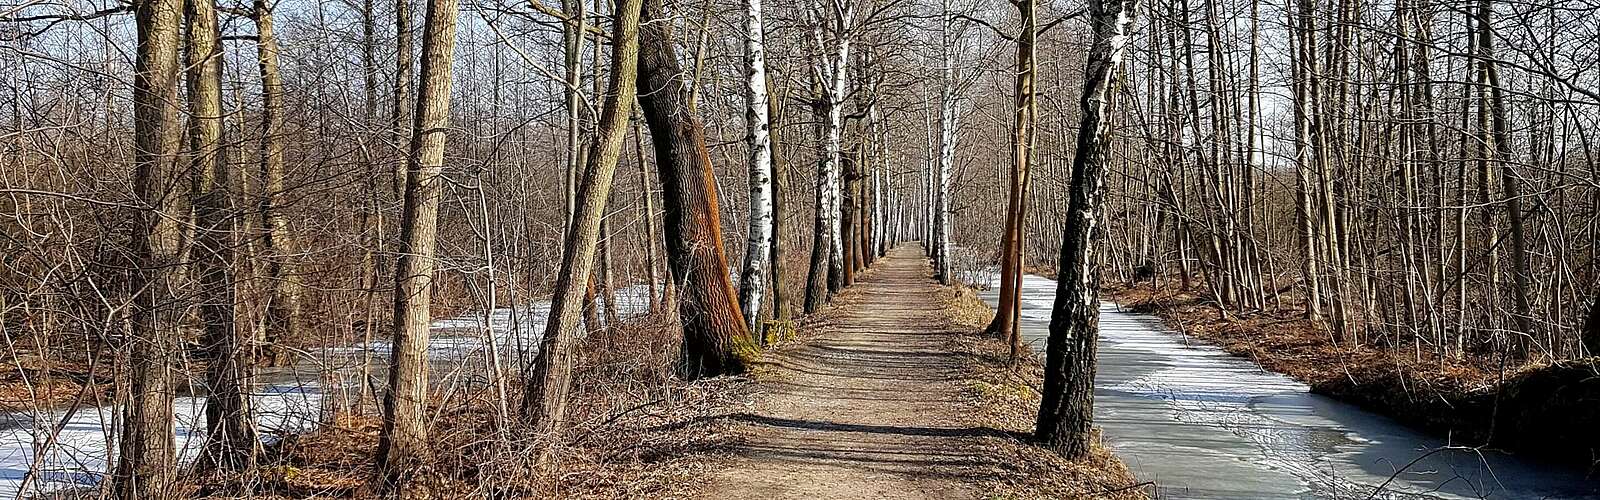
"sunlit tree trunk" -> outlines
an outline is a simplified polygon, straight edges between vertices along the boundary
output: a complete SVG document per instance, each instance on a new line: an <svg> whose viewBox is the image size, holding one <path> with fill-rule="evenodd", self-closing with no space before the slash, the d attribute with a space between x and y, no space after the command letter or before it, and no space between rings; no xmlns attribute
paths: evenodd
<svg viewBox="0 0 1600 500"><path fill-rule="evenodd" d="M435 267L437 221L442 187L440 178L448 126L457 12L457 0L428 0L425 17L418 96L406 161L406 178L393 311L391 357L378 450L377 464L386 488L403 497L412 495L412 476L431 463L432 451L428 436L428 346L431 320L430 305Z"/></svg>
<svg viewBox="0 0 1600 500"><path fill-rule="evenodd" d="M196 224L196 245L193 264L200 289L200 312L204 332L203 343L207 350L206 448L201 460L202 466L230 470L243 470L253 466L259 445L249 397L254 362L250 328L236 328L233 262L235 219L229 191L233 180L223 134L223 109L221 95L222 55L216 9L210 0L187 0L187 84L190 119L191 174Z"/></svg>
<svg viewBox="0 0 1600 500"><path fill-rule="evenodd" d="M1034 143L1033 129L1036 119L1037 106L1035 93L1037 14L1035 0L1021 0L1015 3L1021 16L1021 29L1016 40L1017 70L1015 80L1014 124L1012 140L1012 162L1001 253L1001 287L995 315L985 330L986 334L999 336L1016 343L1015 324L1020 309L1020 290L1023 262L1022 258L1027 195Z"/></svg>
<svg viewBox="0 0 1600 500"><path fill-rule="evenodd" d="M1089 18L1094 35L1085 70L1081 118L1071 176L1070 196L1060 259L1060 271L1046 348L1045 378L1035 437L1046 447L1072 460L1086 456L1091 450L1094 380L1097 352L1100 272L1098 251L1103 200L1104 169L1109 160L1109 133L1111 128L1113 88L1135 14L1136 0L1089 0Z"/></svg>
<svg viewBox="0 0 1600 500"><path fill-rule="evenodd" d="M938 155L935 169L934 212L933 223L935 235L932 241L936 276L942 284L949 285L953 282L950 254L954 229L951 195L951 178L954 174L954 163L956 144L956 132L959 128L958 102L953 88L957 85L954 75L953 37L951 32L953 20L948 1L944 1L941 17L941 42L940 89L938 108Z"/></svg>
<svg viewBox="0 0 1600 500"><path fill-rule="evenodd" d="M749 155L747 165L750 190L748 223L749 229L740 277L739 299L748 331L757 338L761 337L761 310L766 290L766 277L774 244L773 201L773 159L770 137L769 101L767 83L761 0L744 0L744 49L746 90L745 94L747 134L745 140Z"/></svg>
<svg viewBox="0 0 1600 500"><path fill-rule="evenodd" d="M522 410L525 418L543 432L559 431L565 426L571 379L573 351L582 314L586 284L591 283L595 252L599 243L600 229L615 172L627 134L628 124L639 83L636 74L639 58L639 28L641 0L626 0L619 6L618 20L613 29L612 77L599 124L597 140L592 144L591 159L578 186L579 194L573 221L567 231L561 270L554 290L547 322L533 369L533 374L525 388Z"/></svg>
<svg viewBox="0 0 1600 500"><path fill-rule="evenodd" d="M177 215L169 195L182 134L177 105L178 58L182 26L182 3L178 0L140 0L134 4L137 47L133 92L134 130L134 193L143 206L133 214L130 247L133 262L129 285L134 294L128 355L130 374L128 403L124 407L117 466L113 480L114 495L121 500L173 498L176 473L173 420L173 358L178 345L177 316L164 305L171 292L170 274L178 249Z"/></svg>
<svg viewBox="0 0 1600 500"><path fill-rule="evenodd" d="M771 152L773 174L772 207L771 263L770 284L772 309L773 318L783 323L790 319L788 292L785 288L786 281L784 256L787 250L782 241L787 194L790 185L788 174L781 164L779 132L783 107L779 104L787 93L787 88L779 92L769 92L767 102L770 125L769 145Z"/></svg>
<svg viewBox="0 0 1600 500"><path fill-rule="evenodd" d="M265 354L273 365L286 362L287 351L281 345L296 338L300 304L299 280L293 262L294 240L284 213L287 203L284 156L285 148L284 121L285 104L284 87L279 66L279 47L274 30L271 6L264 0L256 0L253 13L258 31L258 63L262 89L261 132L259 159L260 191L257 195L257 210L260 221L262 255L260 265L265 269L262 298L266 300Z"/></svg>
<svg viewBox="0 0 1600 500"><path fill-rule="evenodd" d="M687 106L688 87L677 55L673 30L659 0L647 0L643 9L639 64L640 101L650 130L662 185L668 258L674 281L679 284L678 308L684 334L680 373L689 379L744 372L758 354L738 307L723 244L715 181L705 142L703 125Z"/></svg>

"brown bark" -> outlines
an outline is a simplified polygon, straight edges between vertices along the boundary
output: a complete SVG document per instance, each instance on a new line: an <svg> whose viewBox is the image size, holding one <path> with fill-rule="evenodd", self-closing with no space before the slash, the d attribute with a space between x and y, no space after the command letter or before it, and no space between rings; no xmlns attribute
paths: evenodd
<svg viewBox="0 0 1600 500"><path fill-rule="evenodd" d="M615 172L627 134L628 123L637 91L636 67L639 56L640 0L626 0L619 8L613 34L612 75L596 138L578 190L576 209L566 235L561 271L558 276L548 320L534 365L533 374L525 388L522 411L525 418L542 432L558 431L564 427L571 380L573 349L587 288L593 286L594 255L600 242L600 229Z"/></svg>
<svg viewBox="0 0 1600 500"><path fill-rule="evenodd" d="M424 29L419 90L408 152L400 247L395 289L390 366L377 461L384 485L402 497L411 495L410 481L430 463L432 454L428 437L427 407L428 399L428 351L431 289L435 267L437 223L442 184L440 177L449 118L449 111L458 0L428 0Z"/></svg>
<svg viewBox="0 0 1600 500"><path fill-rule="evenodd" d="M641 102L654 145L663 192L668 257L674 280L679 286L678 307L684 334L681 374L690 379L743 372L758 354L736 302L736 293L729 278L727 256L724 249L714 177L700 118L690 112L686 101L688 89L677 57L673 30L659 0L647 0L641 16L645 24L640 37L639 83Z"/></svg>
<svg viewBox="0 0 1600 500"><path fill-rule="evenodd" d="M176 349L177 317L162 305L170 291L169 273L178 249L178 236L170 193L175 160L181 138L176 89L182 6L180 0L140 0L134 4L137 44L134 83L134 192L142 206L132 219L130 250L133 259L129 286L133 295L129 357L130 381L113 487L115 496L123 500L174 497L175 461L173 419L173 356Z"/></svg>
<svg viewBox="0 0 1600 500"><path fill-rule="evenodd" d="M204 345L207 351L206 446L201 466L241 471L253 466L259 446L249 395L254 360L250 328L236 328L232 237L236 230L229 190L232 177L223 136L221 89L222 56L216 10L210 0L187 0L186 5L188 41L187 82L190 117L190 139L196 232L193 267L199 285L200 311Z"/></svg>
<svg viewBox="0 0 1600 500"><path fill-rule="evenodd" d="M274 31L270 5L264 0L254 2L254 15L258 30L258 62L262 88L262 101L259 175L261 184L257 208L261 226L262 253L261 264L265 270L266 320L265 354L271 364L282 364L287 353L281 344L295 339L298 327L299 301L298 279L292 265L293 239L283 212L286 202L284 154L285 144L283 132L285 103L284 88L279 67L279 48Z"/></svg>
<svg viewBox="0 0 1600 500"><path fill-rule="evenodd" d="M1012 161L1005 222L1003 227L1000 280L1001 288L995 316L986 328L984 333L1013 340L1015 327L1014 323L1019 314L1022 267L1023 228L1025 224L1026 200L1033 150L1033 126L1036 119L1036 104L1035 93L1037 18L1036 6L1034 0L1022 0L1015 3L1023 22L1016 43L1017 69L1014 92L1015 110L1012 144Z"/></svg>

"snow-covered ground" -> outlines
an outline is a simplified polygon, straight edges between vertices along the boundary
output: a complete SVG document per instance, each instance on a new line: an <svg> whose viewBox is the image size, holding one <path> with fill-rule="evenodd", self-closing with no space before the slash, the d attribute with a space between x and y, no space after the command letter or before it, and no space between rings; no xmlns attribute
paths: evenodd
<svg viewBox="0 0 1600 500"><path fill-rule="evenodd" d="M26 478L28 494L99 484L108 472L108 449L115 449L114 424L120 417L119 407L83 407L72 412L56 411L33 415L22 413L0 415L0 499L17 498ZM313 429L322 419L325 393L316 373L333 373L342 385L353 386L359 373L359 358L363 352L369 352L375 366L385 364L391 345L388 341L375 341L369 344L318 349L307 353L318 357L300 362L336 368L328 370L274 372L261 376L264 381L253 396L258 424L266 440ZM509 354L519 348L531 351L536 347L550 309L549 301L538 301L527 305L493 310L486 316L481 312L434 321L428 349L435 367L460 366L468 359L483 359L488 346L486 333L491 331L506 366L517 369ZM180 460L188 464L198 455L205 439L204 397L178 397L175 403L175 425ZM624 317L644 312L649 304L648 286L640 284L617 290L617 311ZM61 429L53 442L45 446L51 431Z"/></svg>

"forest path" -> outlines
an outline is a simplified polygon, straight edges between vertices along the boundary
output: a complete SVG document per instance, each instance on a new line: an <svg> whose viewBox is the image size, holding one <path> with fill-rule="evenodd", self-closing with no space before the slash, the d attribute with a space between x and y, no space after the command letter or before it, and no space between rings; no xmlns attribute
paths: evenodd
<svg viewBox="0 0 1600 500"><path fill-rule="evenodd" d="M982 492L974 483L987 475L981 438L997 431L963 425L963 416L975 410L963 402L958 357L949 351L948 338L955 335L927 260L915 245L898 245L836 299L833 306L802 343L778 349L767 357L768 367L756 377L759 394L749 412L734 416L748 436L725 468L713 474L702 498L755 499L761 500L839 498L978 498Z"/></svg>

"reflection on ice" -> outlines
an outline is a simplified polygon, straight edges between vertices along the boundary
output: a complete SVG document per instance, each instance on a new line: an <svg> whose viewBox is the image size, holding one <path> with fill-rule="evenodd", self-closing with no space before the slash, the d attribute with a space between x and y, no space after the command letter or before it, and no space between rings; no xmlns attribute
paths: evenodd
<svg viewBox="0 0 1600 500"><path fill-rule="evenodd" d="M1126 313L1109 303L1101 306L1100 354L1096 395L1096 418L1114 449L1141 479L1155 481L1160 498L1274 499L1283 498L1600 498L1597 486L1586 482L1580 472L1538 464L1491 452L1447 451L1429 454L1447 443L1356 407L1309 392L1308 386L1211 346L1190 341L1151 316ZM1056 282L1031 274L1023 279L1021 335L1039 351L1047 335ZM997 276L989 274L990 290L980 295L992 304L997 300ZM1400 468L1425 455L1409 468Z"/></svg>

